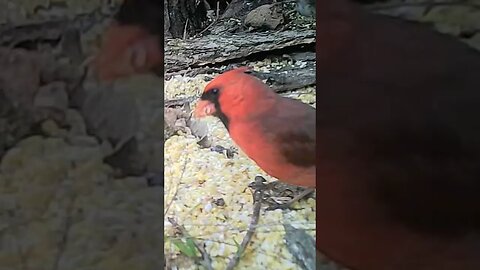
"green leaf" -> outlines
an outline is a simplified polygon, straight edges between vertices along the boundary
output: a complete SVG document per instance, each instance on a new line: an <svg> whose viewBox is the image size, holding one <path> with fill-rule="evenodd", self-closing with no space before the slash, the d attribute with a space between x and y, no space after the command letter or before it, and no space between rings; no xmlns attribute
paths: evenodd
<svg viewBox="0 0 480 270"><path fill-rule="evenodd" d="M238 250L240 248L240 244L234 239L233 240Z"/></svg>
<svg viewBox="0 0 480 270"><path fill-rule="evenodd" d="M186 241L187 247L189 247L191 251L194 255L195 256L197 256L197 249L192 239L193 238L187 238Z"/></svg>
<svg viewBox="0 0 480 270"><path fill-rule="evenodd" d="M240 255L242 255L240 254L244 251L243 250L240 244L234 239L233 240L237 248L237 254Z"/></svg>
<svg viewBox="0 0 480 270"><path fill-rule="evenodd" d="M188 257L192 258L196 257L196 248L192 239L188 238L186 241L186 243L179 239L172 239L172 241L176 247L180 250L182 254L186 255Z"/></svg>
<svg viewBox="0 0 480 270"><path fill-rule="evenodd" d="M195 257L195 255L191 250L182 240L178 239L172 239L172 241L176 247L180 250L182 254L186 255L188 257Z"/></svg>

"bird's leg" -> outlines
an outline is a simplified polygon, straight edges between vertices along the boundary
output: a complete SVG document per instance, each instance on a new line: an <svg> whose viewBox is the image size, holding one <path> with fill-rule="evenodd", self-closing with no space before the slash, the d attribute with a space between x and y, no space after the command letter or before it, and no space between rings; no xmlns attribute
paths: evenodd
<svg viewBox="0 0 480 270"><path fill-rule="evenodd" d="M268 184L264 183L267 181L261 176L256 176L255 179L255 181L250 183L250 184L247 186L253 190L253 195L255 192L256 191L263 190L267 189L268 185Z"/></svg>
<svg viewBox="0 0 480 270"><path fill-rule="evenodd" d="M279 181L268 183L267 184L265 179L260 176L255 177L255 182L250 183L249 186L253 191L257 191L262 190L263 192L262 201L270 206L265 210L269 211L277 209L284 209L299 210L301 209L292 208L292 204L304 198L313 193L316 189L309 188L305 188L297 186L293 186Z"/></svg>
<svg viewBox="0 0 480 270"><path fill-rule="evenodd" d="M315 191L315 189L311 188L306 188L298 194L293 197L292 199L287 202L280 204L277 203L277 204L269 206L269 207L265 210L270 211L278 209L285 209L300 210L298 209L292 208L292 204L306 197Z"/></svg>

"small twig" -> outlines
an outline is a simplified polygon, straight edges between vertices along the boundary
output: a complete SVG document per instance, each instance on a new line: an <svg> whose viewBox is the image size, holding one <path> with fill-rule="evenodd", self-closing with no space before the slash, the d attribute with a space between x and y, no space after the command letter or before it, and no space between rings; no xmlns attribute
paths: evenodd
<svg viewBox="0 0 480 270"><path fill-rule="evenodd" d="M181 232L181 234L188 238L192 239L193 242L195 246L199 251L201 254L203 262L202 264L209 270L213 270L211 258L210 257L202 245L197 244L197 243L194 238L190 236L186 229L181 225L176 222L173 218L169 217L168 216L168 221L177 229Z"/></svg>
<svg viewBox="0 0 480 270"><path fill-rule="evenodd" d="M252 238L258 223L260 215L261 206L264 190L264 178L258 175L255 179L255 187L259 187L254 189L254 195L253 193L254 201L254 209L252 219L250 223L249 227L245 236L243 239L238 251L235 253L233 258L229 262L227 266L226 270L232 270L238 263L240 258L243 254Z"/></svg>
<svg viewBox="0 0 480 270"><path fill-rule="evenodd" d="M211 9L210 4L207 2L209 1L203 0L203 2L205 6L206 9L209 10Z"/></svg>
<svg viewBox="0 0 480 270"><path fill-rule="evenodd" d="M216 16L212 23L207 26L206 28L199 32L197 36L200 36L201 35L211 27L218 22L219 16L219 3L217 0L217 3Z"/></svg>
<svg viewBox="0 0 480 270"><path fill-rule="evenodd" d="M217 18L204 29L197 34L197 36L200 36L201 35L211 27L217 22Z"/></svg>
<svg viewBox="0 0 480 270"><path fill-rule="evenodd" d="M185 23L184 31L183 36L183 40L186 40L187 36L187 32L189 19L187 18L186 22Z"/></svg>
<svg viewBox="0 0 480 270"><path fill-rule="evenodd" d="M311 194L316 190L312 188L306 188L299 194L286 203L282 204L278 204L270 206L265 210L268 211L272 211L278 209L283 209L300 210L298 209L292 208L292 204L302 199Z"/></svg>

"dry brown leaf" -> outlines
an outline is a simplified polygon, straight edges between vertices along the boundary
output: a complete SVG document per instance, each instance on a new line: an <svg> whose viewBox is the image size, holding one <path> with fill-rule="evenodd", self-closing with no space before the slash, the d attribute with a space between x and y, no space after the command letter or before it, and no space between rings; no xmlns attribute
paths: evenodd
<svg viewBox="0 0 480 270"><path fill-rule="evenodd" d="M172 136L173 135L177 134L178 131L182 131L186 133L191 133L191 132L187 125L187 120L189 116L190 115L183 110L179 108L165 108L164 111L165 127L164 125L165 133L165 140Z"/></svg>
<svg viewBox="0 0 480 270"><path fill-rule="evenodd" d="M189 124L189 126L193 135L198 138L198 142L197 142L201 147L205 148L209 148L212 144L212 143L208 136L208 126L205 122L199 121L193 120L195 119L190 119Z"/></svg>

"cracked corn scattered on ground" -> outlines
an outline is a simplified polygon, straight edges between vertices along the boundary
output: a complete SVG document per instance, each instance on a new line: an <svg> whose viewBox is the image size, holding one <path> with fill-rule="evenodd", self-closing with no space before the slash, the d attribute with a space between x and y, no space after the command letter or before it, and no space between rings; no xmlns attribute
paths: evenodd
<svg viewBox="0 0 480 270"><path fill-rule="evenodd" d="M165 249L167 260L173 269L198 269L194 262L182 255L169 239L175 238L175 230L166 218L172 217L187 230L191 236L206 244L206 251L212 256L213 269L225 269L230 257L237 252L237 243L241 243L250 222L253 210L253 200L251 192L247 187L256 175L262 175L269 181L275 180L267 175L241 151L232 159L209 149L201 149L193 136L180 135L170 137L165 143L165 193L164 197L166 213L164 226L166 238ZM282 223L287 222L297 228L302 228L315 238L315 199L308 199L297 204L304 209L297 211L288 211L277 210L269 212L261 211L259 225L249 246L236 269L300 269L287 249L284 238L284 228ZM170 99L201 94L206 83L203 76L199 75L195 78L178 77L166 82L165 99ZM208 125L208 133L213 145L219 144L225 147L235 146L221 122L214 118L203 119ZM288 94L298 98L307 103L314 104L315 96L313 87ZM214 202L221 198L226 203L222 206L218 206Z"/></svg>

